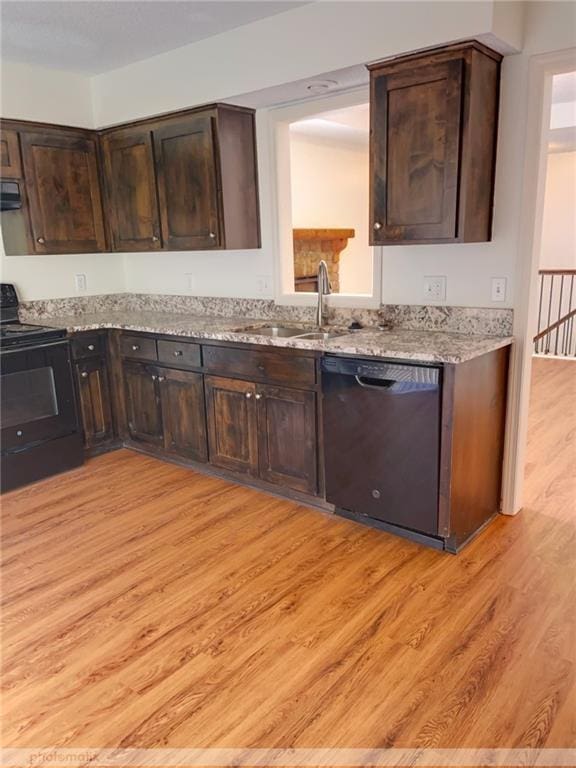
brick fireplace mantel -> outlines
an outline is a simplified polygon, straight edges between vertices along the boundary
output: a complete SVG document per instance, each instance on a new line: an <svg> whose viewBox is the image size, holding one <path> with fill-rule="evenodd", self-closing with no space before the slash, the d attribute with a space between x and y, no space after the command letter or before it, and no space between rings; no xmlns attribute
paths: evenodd
<svg viewBox="0 0 576 768"><path fill-rule="evenodd" d="M293 229L295 291L311 292L317 290L317 272L319 260L325 259L328 267L329 278L334 292L339 292L339 268L340 254L346 247L349 239L355 236L355 229L333 228L304 229Z"/></svg>

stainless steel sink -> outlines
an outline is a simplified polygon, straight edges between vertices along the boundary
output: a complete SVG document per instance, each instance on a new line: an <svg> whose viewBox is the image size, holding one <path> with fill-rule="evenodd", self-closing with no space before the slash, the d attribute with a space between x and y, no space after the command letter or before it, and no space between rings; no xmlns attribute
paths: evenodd
<svg viewBox="0 0 576 768"><path fill-rule="evenodd" d="M306 332L306 329L280 326L264 326L266 327L254 328L249 328L243 329L243 332L248 332L252 335L259 335L272 337L285 338L299 336Z"/></svg>
<svg viewBox="0 0 576 768"><path fill-rule="evenodd" d="M257 335L278 338L297 338L307 340L318 340L325 341L340 336L345 335L346 331L336 330L330 330L326 331L318 330L313 330L309 328L274 325L272 326L264 326L255 328L249 327L238 332L259 336Z"/></svg>
<svg viewBox="0 0 576 768"><path fill-rule="evenodd" d="M327 341L327 340L345 335L345 332L335 331L318 331L314 332L310 332L304 333L298 336L298 338L312 340L316 340Z"/></svg>

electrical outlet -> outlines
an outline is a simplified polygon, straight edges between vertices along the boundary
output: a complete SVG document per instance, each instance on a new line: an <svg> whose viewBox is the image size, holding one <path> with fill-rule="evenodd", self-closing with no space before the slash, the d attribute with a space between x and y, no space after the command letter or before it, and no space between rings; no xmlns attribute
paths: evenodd
<svg viewBox="0 0 576 768"><path fill-rule="evenodd" d="M257 276L256 281L256 290L258 294L269 294L271 285L271 277L264 275L265 276Z"/></svg>
<svg viewBox="0 0 576 768"><path fill-rule="evenodd" d="M445 276L424 276L424 295L425 299L435 302L446 300L446 284L447 280Z"/></svg>
<svg viewBox="0 0 576 768"><path fill-rule="evenodd" d="M502 277L493 277L491 284L491 297L492 301L505 301L506 297L506 278Z"/></svg>
<svg viewBox="0 0 576 768"><path fill-rule="evenodd" d="M86 292L87 288L87 282L86 275L82 273L78 273L80 274L75 274L75 282L76 292L81 293Z"/></svg>

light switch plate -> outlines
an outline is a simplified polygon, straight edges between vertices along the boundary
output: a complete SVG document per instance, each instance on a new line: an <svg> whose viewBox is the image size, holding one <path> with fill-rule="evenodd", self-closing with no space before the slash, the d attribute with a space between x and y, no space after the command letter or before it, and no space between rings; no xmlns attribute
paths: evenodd
<svg viewBox="0 0 576 768"><path fill-rule="evenodd" d="M506 297L506 278L502 277L492 277L491 292L491 297L492 301L505 301Z"/></svg>
<svg viewBox="0 0 576 768"><path fill-rule="evenodd" d="M447 280L445 276L424 276L424 296L426 300L435 302L438 301L446 301L446 284Z"/></svg>
<svg viewBox="0 0 576 768"><path fill-rule="evenodd" d="M75 275L75 282L76 292L81 293L86 292L87 288L87 283L86 274L80 273Z"/></svg>

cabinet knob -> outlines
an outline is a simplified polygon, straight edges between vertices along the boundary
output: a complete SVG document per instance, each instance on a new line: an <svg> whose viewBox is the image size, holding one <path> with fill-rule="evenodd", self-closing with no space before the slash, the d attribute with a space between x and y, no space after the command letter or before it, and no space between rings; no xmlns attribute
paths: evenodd
<svg viewBox="0 0 576 768"><path fill-rule="evenodd" d="M94 344L89 344L87 348L88 348L89 351L94 351L95 347Z"/></svg>
<svg viewBox="0 0 576 768"><path fill-rule="evenodd" d="M382 223L378 222L374 222L373 227L373 229L377 231L381 229L382 229Z"/></svg>
<svg viewBox="0 0 576 768"><path fill-rule="evenodd" d="M165 380L165 377L163 376L158 376L158 382L161 382Z"/></svg>
<svg viewBox="0 0 576 768"><path fill-rule="evenodd" d="M83 378L87 378L88 376L88 372L86 371L82 371L81 373L81 377Z"/></svg>
<svg viewBox="0 0 576 768"><path fill-rule="evenodd" d="M154 235L154 237L153 235L151 239L152 241L153 242L157 242L159 241L159 237Z"/></svg>
<svg viewBox="0 0 576 768"><path fill-rule="evenodd" d="M183 352L181 350L177 350L173 353L175 357L179 357L182 356Z"/></svg>
<svg viewBox="0 0 576 768"><path fill-rule="evenodd" d="M133 344L132 346L132 350L134 351L138 351L140 349L139 345Z"/></svg>
<svg viewBox="0 0 576 768"><path fill-rule="evenodd" d="M209 235L209 236L211 239L215 239L216 238L216 234L214 232L210 232Z"/></svg>
<svg viewBox="0 0 576 768"><path fill-rule="evenodd" d="M22 437L23 436L23 432L22 430L18 430L17 429L16 434L18 437Z"/></svg>
<svg viewBox="0 0 576 768"><path fill-rule="evenodd" d="M256 401L257 400L260 400L262 398L262 394L257 393L255 396Z"/></svg>
<svg viewBox="0 0 576 768"><path fill-rule="evenodd" d="M154 382L157 378L158 377L154 374L153 375L152 373L151 378Z"/></svg>
<svg viewBox="0 0 576 768"><path fill-rule="evenodd" d="M43 237L38 237L37 240L38 243L41 244L45 244L45 238Z"/></svg>
<svg viewBox="0 0 576 768"><path fill-rule="evenodd" d="M245 395L246 399L251 399L252 397L252 392L246 392Z"/></svg>

